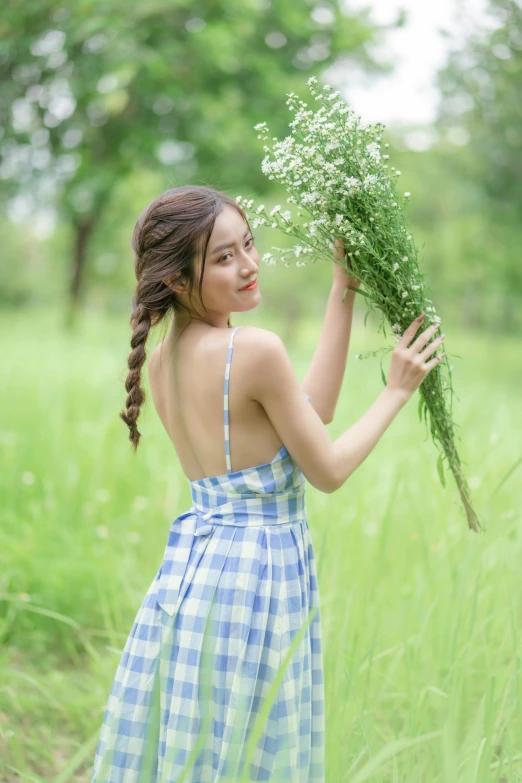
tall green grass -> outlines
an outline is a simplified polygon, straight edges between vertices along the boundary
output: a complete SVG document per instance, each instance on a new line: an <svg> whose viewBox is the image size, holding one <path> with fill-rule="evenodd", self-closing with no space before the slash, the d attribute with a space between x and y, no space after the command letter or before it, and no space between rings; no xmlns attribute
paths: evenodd
<svg viewBox="0 0 522 783"><path fill-rule="evenodd" d="M448 333L446 351L464 358L454 360L455 418L460 425L460 449L478 513L487 529L483 535L469 532L455 487L442 488L436 475L436 452L417 417L416 397L403 409L367 460L337 493L327 496L307 486L307 511L319 569L326 688L327 782L474 783L522 780L522 701L520 697L521 560L520 485L522 478L522 414L516 357L521 348L515 339ZM129 335L125 320L90 314L74 335L61 332L58 312L0 314L4 346L0 436L2 536L0 574L0 780L89 781L95 743L118 658L142 598L160 564L171 520L190 507L190 489L149 399L140 419L143 438L135 457L118 413L123 403ZM354 361L353 354L377 347L378 337L356 324L345 379L334 421L328 428L333 439L360 417L382 388L378 360ZM290 349L298 377L303 379L321 324L313 320L303 327Z"/></svg>

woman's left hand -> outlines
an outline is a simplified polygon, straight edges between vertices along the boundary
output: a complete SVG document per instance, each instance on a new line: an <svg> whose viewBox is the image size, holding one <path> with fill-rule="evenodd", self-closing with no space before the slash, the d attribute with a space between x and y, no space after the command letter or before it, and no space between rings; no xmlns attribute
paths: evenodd
<svg viewBox="0 0 522 783"><path fill-rule="evenodd" d="M353 277L352 276L349 271L350 267L350 260L347 261L348 269L346 269L338 263L333 262L333 276L334 284L342 285L343 287L350 286L353 288L359 288L361 282ZM335 244L334 257L339 261L344 261L346 256L343 239L336 239Z"/></svg>

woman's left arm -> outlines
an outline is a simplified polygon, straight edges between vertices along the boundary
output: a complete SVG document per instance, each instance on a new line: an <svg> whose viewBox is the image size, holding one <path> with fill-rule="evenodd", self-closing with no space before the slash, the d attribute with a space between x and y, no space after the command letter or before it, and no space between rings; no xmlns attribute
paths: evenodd
<svg viewBox="0 0 522 783"><path fill-rule="evenodd" d="M359 287L360 281L355 280L343 267L334 262L334 277L327 304L323 326L316 349L302 385L303 390L310 395L312 404L324 423L330 423L333 419L345 371L349 346L355 297L355 291L346 288L350 285L355 288ZM341 239L337 241L335 255L339 258L344 258L344 251ZM346 289L346 295L343 303L343 294Z"/></svg>

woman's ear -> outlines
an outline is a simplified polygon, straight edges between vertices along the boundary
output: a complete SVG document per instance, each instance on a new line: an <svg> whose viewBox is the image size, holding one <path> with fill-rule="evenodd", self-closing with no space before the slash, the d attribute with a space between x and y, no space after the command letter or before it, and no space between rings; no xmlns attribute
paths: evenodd
<svg viewBox="0 0 522 783"><path fill-rule="evenodd" d="M173 278L170 280L161 280L165 285L174 292L177 293L184 294L188 292L189 287L188 282L183 282L183 278Z"/></svg>

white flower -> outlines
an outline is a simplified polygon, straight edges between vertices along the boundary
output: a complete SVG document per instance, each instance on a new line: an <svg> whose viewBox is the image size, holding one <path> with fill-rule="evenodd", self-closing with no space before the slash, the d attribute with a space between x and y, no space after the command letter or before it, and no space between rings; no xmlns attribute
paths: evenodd
<svg viewBox="0 0 522 783"><path fill-rule="evenodd" d="M395 271L399 268L399 264L397 263L395 263L393 267L393 271Z"/></svg>
<svg viewBox="0 0 522 783"><path fill-rule="evenodd" d="M379 145L375 143L371 143L365 146L369 156L378 162L380 161L380 152Z"/></svg>
<svg viewBox="0 0 522 783"><path fill-rule="evenodd" d="M377 179L376 175L367 175L364 179L363 183L365 187L366 186L372 185L376 183Z"/></svg>
<svg viewBox="0 0 522 783"><path fill-rule="evenodd" d="M272 216L274 215L281 210L281 205L277 205L269 212L270 216Z"/></svg>
<svg viewBox="0 0 522 783"><path fill-rule="evenodd" d="M350 188L355 188L359 186L360 185L360 181L356 178L350 177L346 177L345 180L345 184Z"/></svg>
<svg viewBox="0 0 522 783"><path fill-rule="evenodd" d="M411 196L411 193L409 192L404 192L404 198L405 196L407 198Z"/></svg>
<svg viewBox="0 0 522 783"><path fill-rule="evenodd" d="M263 211L264 207L264 204L260 204L256 210L256 211L258 214Z"/></svg>
<svg viewBox="0 0 522 783"><path fill-rule="evenodd" d="M404 298L408 296L408 292L406 291L405 290L402 294L403 299Z"/></svg>
<svg viewBox="0 0 522 783"><path fill-rule="evenodd" d="M309 85L309 86L313 84L317 84L317 79L315 76L311 76L308 80L307 84Z"/></svg>
<svg viewBox="0 0 522 783"><path fill-rule="evenodd" d="M409 261L408 260L408 256L404 256L403 258L402 256L402 261L405 262Z"/></svg>

